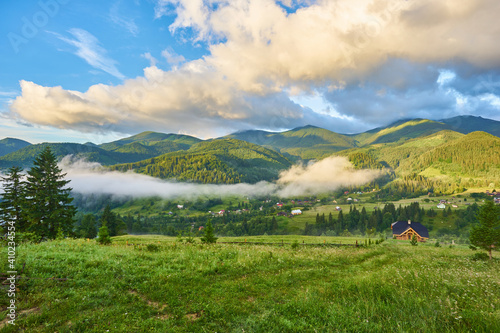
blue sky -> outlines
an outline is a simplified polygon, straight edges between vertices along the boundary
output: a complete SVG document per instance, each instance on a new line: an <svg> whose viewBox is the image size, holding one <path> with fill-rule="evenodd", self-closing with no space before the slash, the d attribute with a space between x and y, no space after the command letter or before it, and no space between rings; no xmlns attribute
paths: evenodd
<svg viewBox="0 0 500 333"><path fill-rule="evenodd" d="M124 1L28 0L1 2L0 41L0 137L16 137L32 142L52 141L93 142L99 143L147 130L189 134L206 138L252 128L280 130L311 124L343 133L359 132L404 118L418 117L436 119L469 114L500 120L500 48L498 44L500 25L495 15L500 11L498 0L476 0L460 3L447 0L397 1L375 0L306 1L234 0L146 0Z"/></svg>

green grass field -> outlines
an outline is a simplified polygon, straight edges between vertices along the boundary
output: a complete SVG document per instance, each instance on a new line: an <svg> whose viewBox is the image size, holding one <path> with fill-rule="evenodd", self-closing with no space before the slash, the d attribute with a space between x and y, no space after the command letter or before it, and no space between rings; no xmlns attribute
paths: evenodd
<svg viewBox="0 0 500 333"><path fill-rule="evenodd" d="M99 246L94 241L78 240L51 241L39 244L24 244L18 247L18 264L27 263L22 276L32 278L18 280L16 328L1 322L1 332L124 332L409 332L461 332L465 331L490 332L500 331L500 261L473 260L474 252L464 247L440 248L425 243L415 247L406 242L392 240L365 248L310 246L243 245L223 244L208 245L179 243L173 238L158 236L124 236L115 238L113 246ZM311 243L321 242L321 237L289 236L284 240ZM280 242L281 236L247 237L247 241ZM1 293L1 319L5 318L8 299L6 293ZM2 271L6 271L6 254L2 251ZM130 243L151 244L140 246L125 245ZM69 279L61 281L47 279L52 277ZM236 240L230 237L220 241Z"/></svg>

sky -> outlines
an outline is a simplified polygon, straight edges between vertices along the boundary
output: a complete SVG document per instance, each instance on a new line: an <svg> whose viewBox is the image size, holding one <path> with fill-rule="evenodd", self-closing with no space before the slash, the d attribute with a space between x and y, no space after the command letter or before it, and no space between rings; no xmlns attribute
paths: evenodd
<svg viewBox="0 0 500 333"><path fill-rule="evenodd" d="M293 0L130 0L126 1L26 0L0 2L0 11L4 14L0 23L0 137L15 137L32 142L106 142L147 130L194 135L201 138L217 137L240 130L259 129L278 131L311 124L341 133L358 133L402 119L415 118L442 119L462 115L471 115L500 120L500 22L500 2L496 0L340 0L333 1Z"/></svg>

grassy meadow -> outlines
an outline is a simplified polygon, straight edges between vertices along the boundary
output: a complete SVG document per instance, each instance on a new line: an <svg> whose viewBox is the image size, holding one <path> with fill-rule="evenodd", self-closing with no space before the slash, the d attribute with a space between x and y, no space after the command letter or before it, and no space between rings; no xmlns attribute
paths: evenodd
<svg viewBox="0 0 500 333"><path fill-rule="evenodd" d="M22 276L32 278L18 280L17 314L16 328L1 322L0 331L5 332L159 332L462 332L500 332L500 263L498 259L491 261L475 260L478 254L465 247L435 247L430 243L413 246L406 242L391 240L367 247L351 247L231 244L201 245L197 239L195 244L178 243L175 238L159 236L123 236L114 238L112 246L101 246L92 241L67 239L36 244L23 244L18 247L18 270L26 263ZM289 236L247 237L247 241L317 243L325 241L324 237ZM0 293L0 321L5 317L8 299L6 293ZM7 271L5 249L0 260L2 271ZM242 238L223 238L219 241L243 241ZM47 279L52 277L68 279L64 281Z"/></svg>

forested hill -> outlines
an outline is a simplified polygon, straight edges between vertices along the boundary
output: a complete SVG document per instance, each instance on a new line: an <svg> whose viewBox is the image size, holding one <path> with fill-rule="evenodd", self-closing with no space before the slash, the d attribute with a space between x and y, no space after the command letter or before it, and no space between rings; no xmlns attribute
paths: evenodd
<svg viewBox="0 0 500 333"><path fill-rule="evenodd" d="M132 144L136 147L156 147L157 148L162 146L171 147L180 147L176 150L187 149L194 144L203 140L191 136L178 134L168 134L149 131L146 131L130 137L125 138L112 142L99 145L99 147L105 150L113 151ZM163 153L169 152L167 151Z"/></svg>
<svg viewBox="0 0 500 333"><path fill-rule="evenodd" d="M7 168L13 166L19 166L25 168L31 167L36 156L40 154L46 146L50 146L57 159L59 160L68 155L72 155L78 158L81 158L91 162L97 162L106 165L111 165L121 163L126 163L139 161L153 156L157 156L167 151L172 151L179 150L179 148L162 147L162 151L141 146L136 147L130 146L124 146L115 151L110 151L104 150L94 145L88 144L66 143L44 143L40 144L30 145L15 151L4 156L0 157L0 168ZM178 145L173 142L172 145Z"/></svg>
<svg viewBox="0 0 500 333"><path fill-rule="evenodd" d="M23 148L32 144L23 140L16 139L14 138L6 138L1 140L0 141L0 156L3 156L10 153Z"/></svg>
<svg viewBox="0 0 500 333"><path fill-rule="evenodd" d="M321 128L313 126L305 126L283 132L249 131L244 131L231 134L225 137L242 140L273 149L282 153L287 154L305 159L316 159L328 156L335 152L346 149L357 147L353 138Z"/></svg>
<svg viewBox="0 0 500 333"><path fill-rule="evenodd" d="M111 170L118 170L122 171L133 170L137 172L164 179L175 179L181 181L187 180L202 183L225 183L229 184L243 182L253 183L263 180L272 180L276 178L280 171L291 166L291 162L281 154L269 149L250 143L233 139L218 139L197 143L186 151L179 151L170 153L150 159L138 162L111 166Z"/></svg>
<svg viewBox="0 0 500 333"><path fill-rule="evenodd" d="M484 132L473 132L455 140L451 141L441 145L419 156L415 156L402 162L400 168L413 171L424 172L430 168L437 170L442 174L453 175L457 175L462 177L479 178L494 182L500 180L500 138Z"/></svg>
<svg viewBox="0 0 500 333"><path fill-rule="evenodd" d="M48 145L59 160L67 155L73 155L77 157L85 158L86 160L103 164L114 164L119 163L119 157L117 154L105 151L99 148L92 146L73 143L44 143L38 144L30 145L4 156L0 157L0 167L5 168L13 166L19 166L24 168L31 167L36 156L38 156Z"/></svg>

